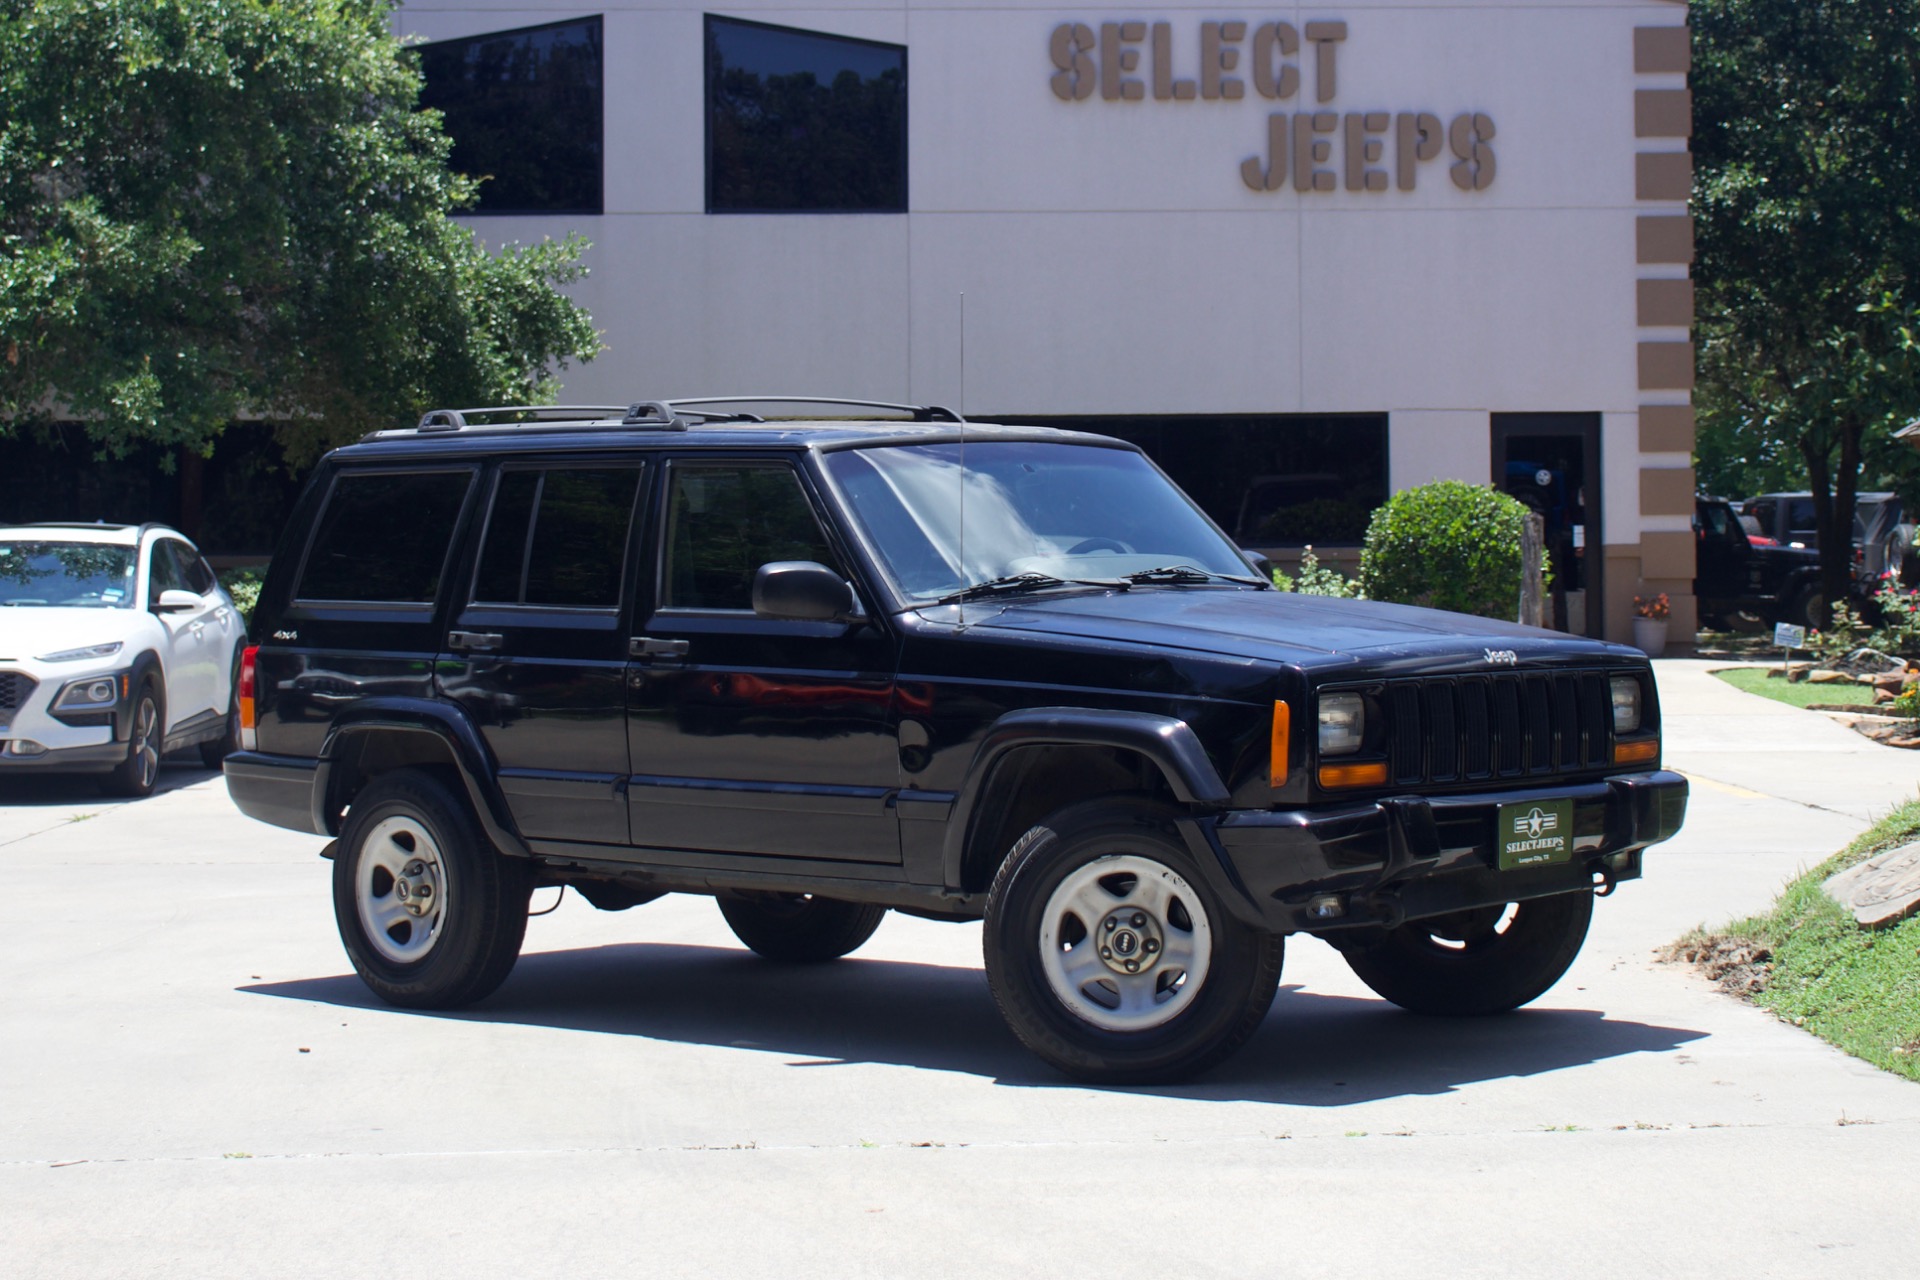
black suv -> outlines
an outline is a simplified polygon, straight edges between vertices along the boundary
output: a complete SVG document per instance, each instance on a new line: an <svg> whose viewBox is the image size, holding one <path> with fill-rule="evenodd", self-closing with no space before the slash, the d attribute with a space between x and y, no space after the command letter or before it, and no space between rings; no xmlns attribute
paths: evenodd
<svg viewBox="0 0 1920 1280"><path fill-rule="evenodd" d="M496 989L517 959L531 887L561 884L614 911L674 892L710 894L745 945L776 961L827 961L861 946L889 908L941 920L983 920L986 974L1001 1011L1029 1048L1067 1073L1097 1081L1172 1080L1220 1060L1252 1034L1275 994L1285 934L1310 932L1337 946L1369 987L1411 1010L1454 1015L1505 1011L1541 995L1582 946L1594 898L1641 874L1642 850L1680 828L1688 786L1660 765L1659 710L1648 662L1637 650L1472 617L1276 592L1194 504L1133 446L1093 434L967 423L944 409L901 406L899 420L761 420L750 400L646 402L624 410L446 411L329 454L297 505L259 601L242 678L243 747L225 765L231 796L252 817L329 836L338 927L357 972L388 1002L428 1008L467 1004Z"/></svg>

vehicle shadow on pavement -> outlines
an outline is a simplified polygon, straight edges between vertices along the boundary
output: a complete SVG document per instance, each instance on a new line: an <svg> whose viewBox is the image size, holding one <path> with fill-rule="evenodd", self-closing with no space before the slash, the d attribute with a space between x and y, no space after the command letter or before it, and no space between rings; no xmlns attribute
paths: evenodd
<svg viewBox="0 0 1920 1280"><path fill-rule="evenodd" d="M1028 1054L1002 1022L979 969L857 958L816 966L780 966L729 948L636 943L526 954L501 990L475 1007L455 1012L419 1011L418 1016L556 1028L795 1055L789 1066L810 1069L852 1063L881 1063L981 1075L1010 1086L1087 1087L1062 1077ZM1284 986L1263 1026L1246 1048L1219 1068L1188 1084L1123 1090L1175 1097L1334 1106L1388 1097L1444 1093L1475 1081L1544 1073L1634 1053L1667 1051L1708 1033L1610 1019L1597 1010L1535 1008L1496 1018L1449 1020L1411 1016L1380 1001L1319 995ZM245 992L361 1009L387 1009L351 974L240 987Z"/></svg>
<svg viewBox="0 0 1920 1280"><path fill-rule="evenodd" d="M45 774L24 771L8 776L0 776L0 806L20 808L71 806L78 804L116 804L137 802L103 792L97 775L49 772ZM219 772L205 768L194 751L189 750L184 756L170 756L162 760L153 795L159 795L219 777Z"/></svg>

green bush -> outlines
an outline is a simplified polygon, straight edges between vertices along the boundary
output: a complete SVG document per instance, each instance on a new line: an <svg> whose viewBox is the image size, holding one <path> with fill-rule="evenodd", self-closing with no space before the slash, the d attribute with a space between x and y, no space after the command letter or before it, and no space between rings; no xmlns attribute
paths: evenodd
<svg viewBox="0 0 1920 1280"><path fill-rule="evenodd" d="M1400 491L1374 513L1365 537L1359 576L1360 588L1369 599L1406 603L1507 620L1517 617L1521 574L1521 539L1527 507L1489 487L1448 480Z"/></svg>
<svg viewBox="0 0 1920 1280"><path fill-rule="evenodd" d="M265 566L250 566L220 570L217 575L222 585L227 589L244 620L250 624L252 615L258 599L265 573Z"/></svg>
<svg viewBox="0 0 1920 1280"><path fill-rule="evenodd" d="M1357 580L1347 578L1334 569L1322 566L1310 544L1304 550L1297 577L1287 575L1282 569L1274 568L1272 576L1274 584L1280 590L1299 594L1346 598L1364 598Z"/></svg>

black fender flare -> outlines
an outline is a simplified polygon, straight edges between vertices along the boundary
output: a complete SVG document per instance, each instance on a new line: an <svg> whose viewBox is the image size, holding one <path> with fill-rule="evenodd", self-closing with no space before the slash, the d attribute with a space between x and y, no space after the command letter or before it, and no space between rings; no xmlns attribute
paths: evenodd
<svg viewBox="0 0 1920 1280"><path fill-rule="evenodd" d="M123 744L129 741L132 729L133 704L143 683L150 677L154 680L160 699L162 723L160 727L163 739L166 731L167 695L165 671L158 653L150 648L142 651L133 661L128 670L127 692L114 719L114 741Z"/></svg>
<svg viewBox="0 0 1920 1280"><path fill-rule="evenodd" d="M981 805L994 786L994 769L1009 752L1029 746L1085 745L1109 747L1138 753L1158 768L1178 802L1204 814L1226 809L1231 795L1191 726L1182 719L1153 713L1074 707L1035 707L1009 712L994 723L977 746L948 822L943 851L943 876L950 890L962 887L965 857ZM1201 823L1189 817L1177 823L1184 841L1231 910L1243 918L1258 920L1244 889Z"/></svg>
<svg viewBox="0 0 1920 1280"><path fill-rule="evenodd" d="M490 750L472 721L457 709L431 700L376 696L358 702L331 723L320 750L312 794L314 831L338 835L331 817L330 791L332 766L344 745L357 735L375 732L426 733L439 738L449 751L478 821L498 850L512 857L531 858L531 852L516 828L497 783Z"/></svg>

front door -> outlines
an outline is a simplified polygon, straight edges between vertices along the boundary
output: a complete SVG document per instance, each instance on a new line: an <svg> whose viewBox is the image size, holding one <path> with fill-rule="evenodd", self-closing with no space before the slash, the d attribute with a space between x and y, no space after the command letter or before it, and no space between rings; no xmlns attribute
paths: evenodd
<svg viewBox="0 0 1920 1280"><path fill-rule="evenodd" d="M167 729L214 710L218 662L213 652L220 635L215 609L223 607L217 596L202 596L195 608L161 613L158 608L161 595L166 591L191 592L180 552L192 553L183 543L164 538L152 541L147 600L168 637L168 651L164 657L166 684L165 720Z"/></svg>
<svg viewBox="0 0 1920 1280"><path fill-rule="evenodd" d="M625 718L626 639L622 598L630 592L630 541L645 469L636 462L571 460L505 463L494 478L478 559L446 639L446 655L436 664L439 692L465 706L493 752L504 799L523 835L625 846L628 833L623 787L628 770Z"/></svg>
<svg viewBox="0 0 1920 1280"><path fill-rule="evenodd" d="M643 848L893 863L900 859L893 795L899 783L891 701L897 644L883 622L819 623L762 619L751 611L751 585L758 566L773 561L814 561L845 571L843 558L830 545L799 470L787 459L742 460L677 458L663 476L657 577L651 609L633 636L627 724L633 775L628 793L632 843Z"/></svg>

